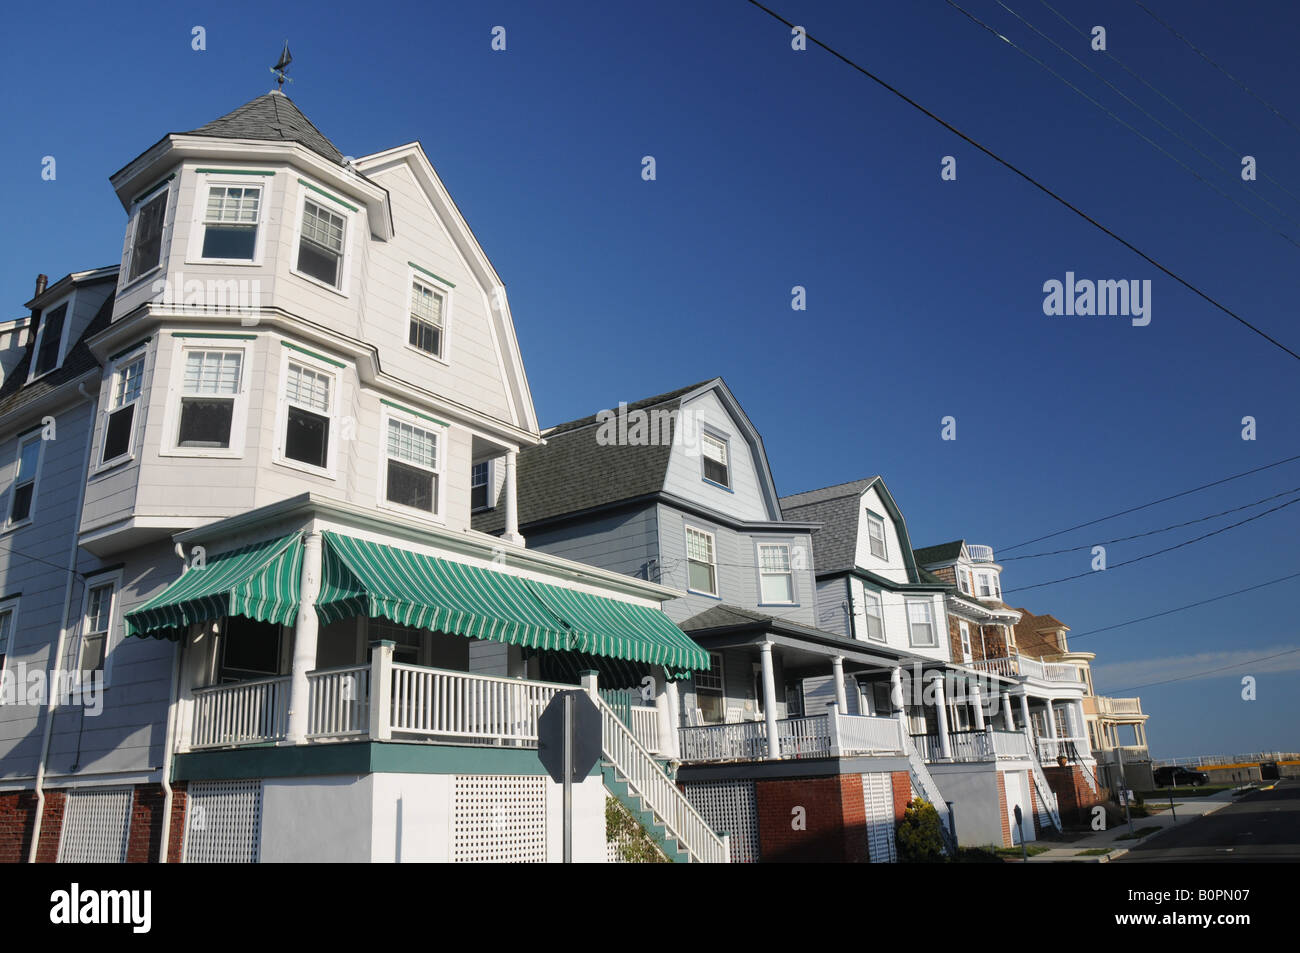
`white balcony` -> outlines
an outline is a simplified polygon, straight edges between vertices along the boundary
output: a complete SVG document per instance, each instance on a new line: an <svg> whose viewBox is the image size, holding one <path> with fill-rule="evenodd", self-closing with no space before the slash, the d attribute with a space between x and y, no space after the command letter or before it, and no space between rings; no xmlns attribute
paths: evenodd
<svg viewBox="0 0 1300 953"><path fill-rule="evenodd" d="M984 545L966 544L966 550L971 561L975 563L994 563L994 552L992 547Z"/></svg>
<svg viewBox="0 0 1300 953"><path fill-rule="evenodd" d="M1143 715L1140 698L1113 698L1101 696L1096 696L1095 701L1097 713L1101 715Z"/></svg>
<svg viewBox="0 0 1300 953"><path fill-rule="evenodd" d="M896 719L873 716L845 715L837 713L780 719L776 723L781 757L793 759L822 758L850 755L902 754L899 723ZM681 757L684 762L739 761L768 758L767 727L765 721L753 721L680 728Z"/></svg>
<svg viewBox="0 0 1300 953"><path fill-rule="evenodd" d="M1028 742L1023 732L987 728L983 730L963 730L948 732L950 757L943 756L940 738L937 734L914 734L911 739L927 763L962 762L987 762L1029 758Z"/></svg>
<svg viewBox="0 0 1300 953"><path fill-rule="evenodd" d="M1083 678L1078 666L1070 663L1044 662L1017 654L1005 657L968 662L970 667L986 673L1015 678L1032 678L1045 681L1079 684L1083 684Z"/></svg>

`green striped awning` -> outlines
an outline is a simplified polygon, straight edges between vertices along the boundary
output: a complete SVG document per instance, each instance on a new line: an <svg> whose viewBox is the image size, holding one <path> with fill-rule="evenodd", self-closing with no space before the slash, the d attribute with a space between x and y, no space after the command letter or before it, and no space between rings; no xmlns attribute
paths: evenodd
<svg viewBox="0 0 1300 953"><path fill-rule="evenodd" d="M323 536L322 584L316 607L322 624L353 616L384 617L400 624L551 651L577 652L688 669L708 669L708 655L656 608L632 605L485 568L472 566L326 531Z"/></svg>
<svg viewBox="0 0 1300 953"><path fill-rule="evenodd" d="M176 638L181 636L191 623L238 615L261 621L292 625L296 618L302 558L301 533L294 533L209 557L204 568L189 568L181 577L152 599L125 615L128 635Z"/></svg>

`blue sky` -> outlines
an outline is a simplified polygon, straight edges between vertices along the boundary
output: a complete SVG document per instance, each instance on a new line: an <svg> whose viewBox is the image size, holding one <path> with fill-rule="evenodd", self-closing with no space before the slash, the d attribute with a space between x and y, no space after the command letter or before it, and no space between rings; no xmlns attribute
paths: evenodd
<svg viewBox="0 0 1300 953"><path fill-rule="evenodd" d="M822 50L791 51L789 30L742 0L618 5L591 2L346 5L286 3L23 5L8 9L0 47L5 147L0 156L12 222L1 238L0 275L16 316L36 276L107 264L119 257L124 217L106 178L166 132L195 128L271 88L270 66L287 36L295 57L289 95L344 152L355 156L419 139L507 284L538 413L547 425L721 374L762 432L782 494L881 473L902 507L917 546L959 537L1000 548L1300 452L1297 363ZM775 8L1035 176L1276 337L1300 350L1293 312L1300 250L1217 194L1028 59L940 0L885 5L773 0ZM1072 647L1096 651L1100 689L1140 688L1158 755L1300 747L1300 652L1200 679L1183 676L1300 647L1292 618L1300 578L1169 617L1078 639ZM1163 556L1007 597L1084 632L1296 572L1300 505ZM1084 28L1106 26L1110 51L1297 196L1299 134L1127 0L1052 0L1057 10ZM1300 238L1300 204L1267 181L1241 182L1238 159L1086 44L1037 0L1004 0L1228 169L1218 171L991 0L960 2L1240 200ZM1289 3L1143 0L1296 124L1300 122L1300 11ZM1094 543L1212 514L1300 485L1299 461L1007 555ZM1043 282L1070 272L1093 279L1151 279L1151 322L1043 315ZM1005 590L1088 570L1087 550L1006 563ZM1108 548L1112 565L1259 512L1255 510ZM1257 701L1241 701L1241 675L1258 677ZM942 156L957 158L957 181L940 181ZM940 418L957 418L957 440L940 440ZM791 311L792 286L807 288L807 311ZM1241 440L1242 416L1257 417L1258 439ZM506 27L506 52L489 49L493 26ZM39 178L44 155L57 158L57 180ZM643 155L656 157L657 180L641 179ZM193 26L205 27L207 50L191 50Z"/></svg>

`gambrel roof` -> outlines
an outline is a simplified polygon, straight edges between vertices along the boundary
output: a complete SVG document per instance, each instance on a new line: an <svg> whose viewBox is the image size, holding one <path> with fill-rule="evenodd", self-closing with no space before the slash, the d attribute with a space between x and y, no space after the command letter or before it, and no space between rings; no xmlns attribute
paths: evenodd
<svg viewBox="0 0 1300 953"><path fill-rule="evenodd" d="M915 550L914 554L918 565L923 566L937 565L943 563L953 562L959 559L964 545L964 540L956 540L950 542Z"/></svg>
<svg viewBox="0 0 1300 953"><path fill-rule="evenodd" d="M307 118L287 96L278 91L271 91L200 127L183 134L221 138L296 142L327 159L340 165L344 164L344 155Z"/></svg>

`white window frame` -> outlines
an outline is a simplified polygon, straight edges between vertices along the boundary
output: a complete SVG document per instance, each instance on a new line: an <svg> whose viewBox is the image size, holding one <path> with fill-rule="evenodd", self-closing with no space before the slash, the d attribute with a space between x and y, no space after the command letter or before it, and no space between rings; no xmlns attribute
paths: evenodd
<svg viewBox="0 0 1300 953"><path fill-rule="evenodd" d="M426 359L433 360L450 367L450 344L452 297L453 288L447 282L434 278L426 272L409 268L406 304L406 320L404 339L404 347ZM413 315L411 310L410 293L411 286L418 283L424 285L437 294L441 295L443 300L442 317L441 350L439 354L434 354L410 343L410 325Z"/></svg>
<svg viewBox="0 0 1300 953"><path fill-rule="evenodd" d="M968 571L958 565L955 570L959 588L962 593L969 595L973 594Z"/></svg>
<svg viewBox="0 0 1300 953"><path fill-rule="evenodd" d="M4 531L6 532L28 526L33 523L37 510L46 443L43 437L43 428L37 428L19 436L16 440L15 454L10 474L9 487L5 499L5 518ZM36 460L35 473L32 480L33 490L26 517L16 521L11 519L20 462L23 448L31 442L37 443L39 447Z"/></svg>
<svg viewBox="0 0 1300 953"><path fill-rule="evenodd" d="M75 290L66 297L56 300L52 305L41 309L41 315L31 356L27 382L29 383L55 372L61 368L69 350L69 341L76 296ZM47 328L47 319L51 312L58 310L65 307L59 351L54 364L46 371L37 374L38 358Z"/></svg>
<svg viewBox="0 0 1300 953"><path fill-rule="evenodd" d="M120 274L119 294L125 289L149 280L155 274L165 269L169 255L176 204L173 191L176 181L173 177L141 195L131 206ZM130 278L136 229L139 224L139 216L144 206L165 192L166 196L158 262L147 270L134 278Z"/></svg>
<svg viewBox="0 0 1300 953"><path fill-rule="evenodd" d="M289 252L289 266L291 273L317 287L346 298L349 294L353 234L357 214L341 204L341 200L333 199L328 191L314 184L310 185L299 183L296 222ZM342 218L344 222L340 266L340 284L336 287L297 269L306 205L308 201Z"/></svg>
<svg viewBox="0 0 1300 953"><path fill-rule="evenodd" d="M877 559L888 560L888 548L887 535L885 527L885 518L867 509L865 516L867 522L868 552ZM874 550L873 544L876 540L871 531L872 527L879 525L880 535L879 540L881 551L878 555Z"/></svg>
<svg viewBox="0 0 1300 953"><path fill-rule="evenodd" d="M1018 648L1015 638L1014 625L1004 625L1003 627L1005 636L1004 640L1009 654L1013 654L1018 655Z"/></svg>
<svg viewBox="0 0 1300 953"><path fill-rule="evenodd" d="M340 369L314 356L284 345L282 341L281 367L277 383L277 413L273 462L278 465L335 480L339 430L338 426L341 378ZM294 406L318 415L321 411L308 406L291 402L286 394L290 363L296 364L330 379L330 402L328 420L326 466L322 468L306 462L290 458L286 455L287 429L290 407Z"/></svg>
<svg viewBox="0 0 1300 953"><path fill-rule="evenodd" d="M0 600L0 619L7 613L9 614L9 632L7 641L0 645L0 674L7 670L9 658L13 655L15 637L18 630L19 607L20 597L15 596Z"/></svg>
<svg viewBox="0 0 1300 953"><path fill-rule="evenodd" d="M723 653L710 651L708 655L710 659L710 671L703 673L694 673L693 678L695 683L694 687L697 694L702 693L724 696L726 685ZM701 682L701 678L712 680L716 678L716 685L704 686Z"/></svg>
<svg viewBox="0 0 1300 953"><path fill-rule="evenodd" d="M959 629L961 645L961 649L963 654L962 661L967 662L972 659L972 648L969 624L963 620L959 620Z"/></svg>
<svg viewBox="0 0 1300 953"><path fill-rule="evenodd" d="M686 588L688 592L713 598L720 598L720 588L718 570L716 536L713 532L694 526L686 525L684 529L683 540L685 547L687 569L686 574ZM701 562L690 557L690 533L697 533L707 538L709 543L709 551L711 558L712 578L714 590L712 592L696 589L691 586L690 571L691 562Z"/></svg>
<svg viewBox="0 0 1300 953"><path fill-rule="evenodd" d="M701 479L708 484L733 492L733 459L730 449L730 438L715 431L709 430L700 430L700 453ZM725 459L727 482L723 483L715 480L705 475L705 468L708 458L704 451L704 444L705 440L712 440L721 445Z"/></svg>
<svg viewBox="0 0 1300 953"><path fill-rule="evenodd" d="M449 428L445 425L427 418L383 404L378 452L379 464L376 492L377 505L383 509L441 525L446 525L446 504L449 439ZM436 439L435 479L434 513L387 500L388 440L390 420L394 420L434 434ZM409 461L400 461L413 466Z"/></svg>
<svg viewBox="0 0 1300 953"><path fill-rule="evenodd" d="M934 607L933 600L929 598L905 598L905 610L908 623L909 645L914 647L933 648L938 646L937 616ZM929 624L931 635L931 640L927 642L916 641L915 626ZM918 607L925 607L928 615L928 622L917 621L913 617L913 606Z"/></svg>
<svg viewBox="0 0 1300 953"><path fill-rule="evenodd" d="M471 501L471 512L486 512L494 509L495 468L493 458L471 461L471 479L470 483ZM486 503L480 507L473 507L472 502L474 484L473 469L481 464L486 470Z"/></svg>
<svg viewBox="0 0 1300 953"><path fill-rule="evenodd" d="M147 345L142 344L110 362L106 376L106 389L101 404L98 444L95 451L97 461L93 472L98 473L134 461L137 449L137 436L140 432L141 413L146 403L147 389L145 385L150 369L148 360L149 352ZM129 406L133 408L131 430L126 452L111 459L104 459L109 424L113 416ZM141 391L136 398L120 406L112 406L122 373L137 361L141 362Z"/></svg>
<svg viewBox="0 0 1300 953"><path fill-rule="evenodd" d="M883 598L880 592L863 587L862 592L863 597L864 631L867 640L884 644L887 640ZM870 608L873 603L876 609L875 617L879 624L879 636L872 636L871 631L870 621L873 616Z"/></svg>
<svg viewBox="0 0 1300 953"><path fill-rule="evenodd" d="M172 362L163 422L163 443L158 452L160 456L178 457L243 458L245 449L250 385L254 368L253 357L257 340L194 336L173 338ZM179 447L179 431L186 359L186 352L192 350L242 352L240 389L234 396L229 447L224 448Z"/></svg>
<svg viewBox="0 0 1300 953"><path fill-rule="evenodd" d="M774 605L791 606L798 605L798 592L795 579L792 546L786 542L758 542L756 546L756 560L759 580L758 605ZM784 576L789 578L790 600L769 601L763 594L763 579L768 576ZM762 551L766 548L785 550L788 569L783 572L763 569Z"/></svg>
<svg viewBox="0 0 1300 953"><path fill-rule="evenodd" d="M990 578L990 573L981 571L977 575L977 581L978 597L982 599L987 598L992 598L993 590L992 584Z"/></svg>
<svg viewBox="0 0 1300 953"><path fill-rule="evenodd" d="M194 206L190 229L190 234L185 260L187 264L220 264L238 267L245 266L259 266L263 264L266 240L270 222L270 209L272 204L274 175L217 173L199 172L197 176ZM206 232L205 220L209 193L212 187L261 188L253 258L249 259L235 258L205 258L202 253Z"/></svg>
<svg viewBox="0 0 1300 953"><path fill-rule="evenodd" d="M81 666L88 634L90 600L91 592L96 589L107 586L112 588L110 599L108 625L104 639L103 685L107 686L110 682L113 652L117 645L120 626L116 623L120 603L123 575L122 569L92 575L86 578L82 600L81 615L73 670L79 674L84 671Z"/></svg>

